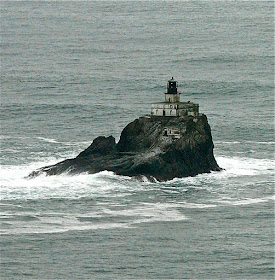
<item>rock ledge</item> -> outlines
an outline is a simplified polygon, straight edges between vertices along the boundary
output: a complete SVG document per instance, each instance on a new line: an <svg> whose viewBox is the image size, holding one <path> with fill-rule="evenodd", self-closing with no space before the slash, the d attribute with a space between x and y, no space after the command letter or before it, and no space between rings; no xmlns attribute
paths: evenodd
<svg viewBox="0 0 275 280"><path fill-rule="evenodd" d="M153 177L160 181L168 180L178 177L194 176L198 174L221 170L214 157L213 152L214 147L211 134L211 130L206 116L202 114L201 116L163 117L145 116L135 120L127 125L122 132L119 142L116 145L115 138L111 136L107 137L100 136L96 138L88 148L83 151L75 158L65 160L54 165L43 167L31 173L29 177L37 176L43 173L47 175L56 175L64 173L70 174L89 173L95 173L106 170L111 171L119 175L134 176L145 176L149 179Z"/></svg>

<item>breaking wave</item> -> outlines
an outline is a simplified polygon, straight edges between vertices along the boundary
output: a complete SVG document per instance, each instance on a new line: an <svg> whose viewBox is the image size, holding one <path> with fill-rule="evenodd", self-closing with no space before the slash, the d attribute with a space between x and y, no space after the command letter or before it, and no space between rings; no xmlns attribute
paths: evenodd
<svg viewBox="0 0 275 280"><path fill-rule="evenodd" d="M181 186L180 193L184 188L193 187L204 188L205 184L211 182L217 185L227 184L229 180L236 177L255 176L272 176L274 173L274 160L246 158L238 157L217 157L218 164L226 170L219 172L213 172L209 174L201 174L195 177L179 178L174 178L173 180L165 182L151 182L147 180L140 181L126 176L120 176L108 171L105 171L94 174L81 174L72 176L70 175L48 176L42 175L32 179L23 178L34 170L43 166L56 163L56 158L50 158L45 162L34 162L27 165L12 166L6 165L1 167L0 171L1 183L0 195L2 200L19 199L37 199L60 198L66 198L70 199L84 197L93 197L105 195L108 196L123 196L136 191L140 191L151 188L156 189L160 189L165 192L170 194L179 190L174 186Z"/></svg>
<svg viewBox="0 0 275 280"><path fill-rule="evenodd" d="M32 179L23 178L32 171L43 166L55 163L56 159L50 158L42 162L34 162L27 165L12 166L6 165L0 169L1 185L0 191L1 203L0 234L59 233L57 232L92 230L106 230L114 228L131 228L143 223L150 223L164 221L181 221L190 219L188 211L209 211L218 207L245 207L262 203L271 203L275 200L271 192L257 194L257 184L263 180L267 180L270 184L273 174L274 160L217 156L218 164L223 167L224 171L198 175L194 177L178 178L165 182L152 182L147 180L139 181L137 179L125 176L120 176L108 171L91 174L48 176L42 175ZM78 211L75 205L81 205L80 209L86 209L85 213ZM254 188L254 191L247 192L247 188ZM244 183L249 176L248 184ZM43 202L48 208L43 208ZM17 200L21 201L19 207ZM48 207L52 204L52 209ZM70 211L71 207L75 211ZM254 175L255 179L251 180Z"/></svg>

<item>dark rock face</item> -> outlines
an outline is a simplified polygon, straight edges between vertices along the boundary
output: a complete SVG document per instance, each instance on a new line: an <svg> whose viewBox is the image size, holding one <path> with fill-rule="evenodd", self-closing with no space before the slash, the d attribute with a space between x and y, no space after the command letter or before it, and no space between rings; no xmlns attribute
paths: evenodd
<svg viewBox="0 0 275 280"><path fill-rule="evenodd" d="M84 172L91 173L95 173L106 170L114 172L119 175L134 176L138 176L143 175L149 178L153 177L160 181L172 179L176 177L181 177L194 176L198 174L221 170L216 161L213 154L213 150L214 146L212 141L211 130L205 115L197 117L188 116L184 117L142 117L131 122L123 130L119 141L116 145L114 137L97 137L89 147L78 155L76 158L63 161L54 165L45 167L31 173L30 177L45 173L48 175L57 175L65 172L69 174L76 174Z"/></svg>

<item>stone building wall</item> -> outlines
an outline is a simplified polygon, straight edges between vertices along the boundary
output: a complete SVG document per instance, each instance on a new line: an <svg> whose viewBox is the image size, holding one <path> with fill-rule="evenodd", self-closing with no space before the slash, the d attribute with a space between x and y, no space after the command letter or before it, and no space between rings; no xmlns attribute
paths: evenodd
<svg viewBox="0 0 275 280"><path fill-rule="evenodd" d="M200 105L189 102L180 102L172 104L168 102L163 102L159 103L156 103L152 104L151 111L151 115L156 116L184 116L188 115L193 116L197 116L199 113L199 106Z"/></svg>

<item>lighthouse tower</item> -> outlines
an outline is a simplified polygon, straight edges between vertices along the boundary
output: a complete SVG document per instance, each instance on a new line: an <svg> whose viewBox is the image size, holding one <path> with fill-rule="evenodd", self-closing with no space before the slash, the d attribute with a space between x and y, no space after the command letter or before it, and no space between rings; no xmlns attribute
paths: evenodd
<svg viewBox="0 0 275 280"><path fill-rule="evenodd" d="M151 109L151 116L168 117L191 116L198 116L199 114L199 105L191 102L190 101L186 102L180 102L180 94L177 89L177 81L172 77L167 83L167 92L165 92L165 101L152 104Z"/></svg>
<svg viewBox="0 0 275 280"><path fill-rule="evenodd" d="M165 101L168 102L172 102L172 103L176 102L180 102L180 93L178 93L177 88L177 80L176 82L172 76L172 79L168 80L167 85L167 92L165 94Z"/></svg>

